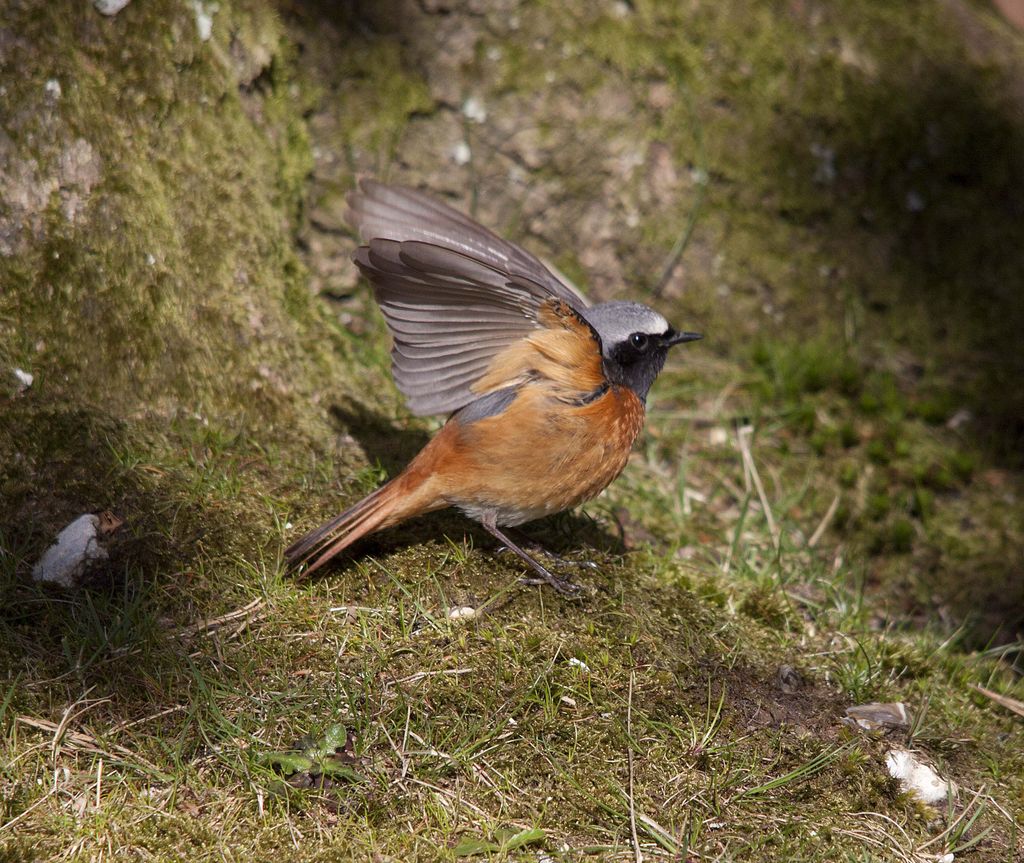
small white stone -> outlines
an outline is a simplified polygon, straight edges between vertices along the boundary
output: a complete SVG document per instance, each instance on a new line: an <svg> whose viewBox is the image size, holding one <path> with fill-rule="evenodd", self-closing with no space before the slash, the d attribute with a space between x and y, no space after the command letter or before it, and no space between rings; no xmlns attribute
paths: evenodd
<svg viewBox="0 0 1024 863"><path fill-rule="evenodd" d="M19 391L23 391L31 387L35 377L30 373L25 371L20 368L15 368L13 372L19 383Z"/></svg>
<svg viewBox="0 0 1024 863"><path fill-rule="evenodd" d="M470 120L477 123L482 123L486 121L487 117L487 111L482 101L476 97L469 97L464 102L462 108L462 112L465 117Z"/></svg>
<svg viewBox="0 0 1024 863"><path fill-rule="evenodd" d="M577 707L577 701L570 696L562 694L559 700L568 707L574 709Z"/></svg>
<svg viewBox="0 0 1024 863"><path fill-rule="evenodd" d="M469 145L464 141L459 141L452 150L452 159L457 165L462 166L468 164L471 158L471 151Z"/></svg>
<svg viewBox="0 0 1024 863"><path fill-rule="evenodd" d="M60 83L57 79L49 79L45 84L44 88L47 95L55 99L59 99L62 94L62 89Z"/></svg>
<svg viewBox="0 0 1024 863"><path fill-rule="evenodd" d="M100 521L96 515L84 514L64 528L58 535L54 544L49 547L33 568L32 575L35 581L54 583L66 587L72 587L85 570L89 563L107 558L107 551L98 544L97 531Z"/></svg>
<svg viewBox="0 0 1024 863"><path fill-rule="evenodd" d="M958 430L973 421L973 413L963 407L955 412L951 418L946 422L946 427L952 430Z"/></svg>
<svg viewBox="0 0 1024 863"><path fill-rule="evenodd" d="M468 620L474 618L477 613L476 609L468 606L451 608L447 616L451 620Z"/></svg>
<svg viewBox="0 0 1024 863"><path fill-rule="evenodd" d="M130 0L93 0L95 8L102 14L109 16L115 15L128 5Z"/></svg>
<svg viewBox="0 0 1024 863"><path fill-rule="evenodd" d="M155 256L151 253L147 253L145 259L148 266L154 266L156 262Z"/></svg>
<svg viewBox="0 0 1024 863"><path fill-rule="evenodd" d="M708 438L709 440L709 444L713 446L723 446L727 444L729 440L729 435L727 429L720 427L714 427L709 432Z"/></svg>
<svg viewBox="0 0 1024 863"><path fill-rule="evenodd" d="M903 790L927 804L935 803L945 799L947 795L947 783L929 766L919 761L913 753L908 750L896 748L890 751L886 758L886 764L891 776L899 780Z"/></svg>
<svg viewBox="0 0 1024 863"><path fill-rule="evenodd" d="M581 660L574 657L570 657L567 661L569 665L574 666L580 669L584 673L590 674L590 669L588 665Z"/></svg>

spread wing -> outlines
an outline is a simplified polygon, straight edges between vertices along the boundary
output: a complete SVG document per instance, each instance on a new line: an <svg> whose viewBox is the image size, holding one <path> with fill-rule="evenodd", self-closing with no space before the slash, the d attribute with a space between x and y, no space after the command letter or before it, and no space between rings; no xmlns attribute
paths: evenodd
<svg viewBox="0 0 1024 863"><path fill-rule="evenodd" d="M462 407L493 387L478 387L497 356L548 324L541 321L542 305L553 300L575 314L589 305L583 297L552 274L535 256L493 234L468 217L413 190L364 181L349 200L350 219L366 243L355 252L354 261L369 280L395 341L392 353L394 378L415 414L447 413Z"/></svg>

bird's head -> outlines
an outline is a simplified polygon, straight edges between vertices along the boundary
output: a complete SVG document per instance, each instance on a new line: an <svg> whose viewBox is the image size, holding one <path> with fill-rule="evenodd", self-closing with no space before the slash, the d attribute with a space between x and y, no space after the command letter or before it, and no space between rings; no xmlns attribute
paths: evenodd
<svg viewBox="0 0 1024 863"><path fill-rule="evenodd" d="M643 402L651 386L664 365L669 349L674 345L703 338L700 334L675 330L662 315L645 305L627 301L615 301L596 305L585 310L582 315L600 336L606 373L612 383L629 386Z"/></svg>

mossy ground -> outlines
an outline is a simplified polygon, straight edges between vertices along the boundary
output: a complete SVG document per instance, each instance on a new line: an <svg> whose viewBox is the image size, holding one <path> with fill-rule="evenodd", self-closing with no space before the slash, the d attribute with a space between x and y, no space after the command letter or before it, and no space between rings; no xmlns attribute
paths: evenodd
<svg viewBox="0 0 1024 863"><path fill-rule="evenodd" d="M0 202L0 377L18 366L36 375L31 390L0 389L0 859L453 859L459 840L493 840L503 828L540 828L544 838L492 858L636 859L633 834L645 859L726 860L1017 860L1024 790L1020 719L971 688L975 683L1019 698L1021 594L1020 442L1021 211L1013 191L1024 177L1023 42L981 4L926 4L433 4L219 3L210 42L200 42L191 4L137 1L109 20L85 4L14 3L0 25L6 201ZM402 467L433 426L408 416L388 379L387 335L350 266L340 199L358 171L428 185L540 252L596 295L644 298L707 339L680 352L652 392L648 429L624 476L600 500L530 531L553 550L598 564L572 570L589 591L577 602L518 585L519 568L462 518L441 514L367 541L344 565L309 584L284 575L279 552L286 540ZM838 720L848 704L903 699L916 719L907 739L960 788L945 807L921 807L884 772L888 740L853 732ZM107 563L71 593L32 584L31 564L71 517L108 508L124 519ZM340 722L351 730L355 781L294 789L273 770L273 755ZM678 240L680 265L658 280Z"/></svg>

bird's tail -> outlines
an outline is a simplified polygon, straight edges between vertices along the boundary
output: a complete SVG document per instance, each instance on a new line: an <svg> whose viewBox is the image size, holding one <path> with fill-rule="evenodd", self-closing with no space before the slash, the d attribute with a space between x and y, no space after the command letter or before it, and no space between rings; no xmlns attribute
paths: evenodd
<svg viewBox="0 0 1024 863"><path fill-rule="evenodd" d="M400 521L405 515L396 512L396 498L402 495L393 479L332 519L302 537L285 550L284 555L289 567L294 568L305 562L311 562L306 571L307 575L315 571L350 545L367 534Z"/></svg>

